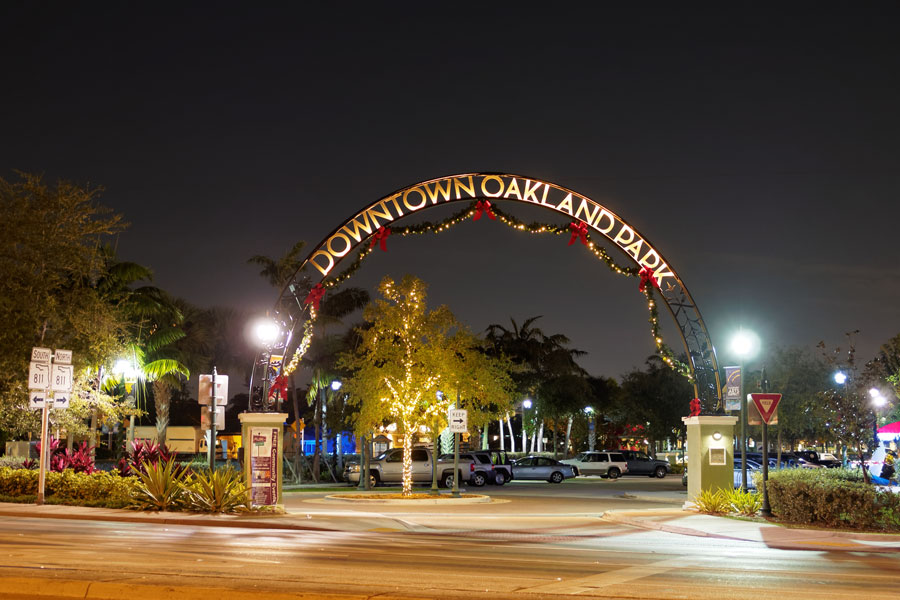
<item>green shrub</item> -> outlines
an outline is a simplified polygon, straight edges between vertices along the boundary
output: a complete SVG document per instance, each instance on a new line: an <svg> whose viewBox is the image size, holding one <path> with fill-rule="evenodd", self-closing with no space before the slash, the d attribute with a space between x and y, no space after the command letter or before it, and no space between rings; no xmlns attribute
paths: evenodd
<svg viewBox="0 0 900 600"><path fill-rule="evenodd" d="M130 502L135 482L134 478L122 478L114 473L96 472L92 474L80 473L68 469L61 472L46 472L45 500L50 503L117 508L126 507ZM25 497L36 498L39 472L26 469L12 469L0 466L0 496L18 501Z"/></svg>
<svg viewBox="0 0 900 600"><path fill-rule="evenodd" d="M670 464L670 473L675 474L683 474L685 468L685 464L681 463L674 464Z"/></svg>
<svg viewBox="0 0 900 600"><path fill-rule="evenodd" d="M700 512L717 515L730 513L731 509L731 504L729 501L728 492L719 489L717 490L704 490L700 492L694 500L694 503Z"/></svg>
<svg viewBox="0 0 900 600"><path fill-rule="evenodd" d="M135 487L133 495L134 504L137 508L163 511L182 507L186 491L184 483L189 473L181 467L171 458L169 461L146 464L144 472L138 474L138 482Z"/></svg>
<svg viewBox="0 0 900 600"><path fill-rule="evenodd" d="M0 495L12 497L31 495L33 496L37 494L38 478L38 472L27 469L4 467L0 467Z"/></svg>
<svg viewBox="0 0 900 600"><path fill-rule="evenodd" d="M731 507L733 512L746 516L754 516L760 509L762 505L762 495L754 492L744 492L739 489L724 491L727 500Z"/></svg>
<svg viewBox="0 0 900 600"><path fill-rule="evenodd" d="M84 506L100 506L110 508L123 508L131 504L133 492L137 482L136 478L122 477L113 472L76 473L68 469L59 473L47 473L45 492L49 503L69 504Z"/></svg>
<svg viewBox="0 0 900 600"><path fill-rule="evenodd" d="M874 486L865 484L857 472L841 469L788 469L770 473L768 488L771 507L774 515L787 522L835 528L846 527L861 529L900 530L898 523L900 512L900 495L878 491Z"/></svg>
<svg viewBox="0 0 900 600"><path fill-rule="evenodd" d="M214 470L198 470L185 482L186 494L186 504L189 509L205 512L233 512L250 510L250 503L249 492L243 482L242 473L230 467Z"/></svg>

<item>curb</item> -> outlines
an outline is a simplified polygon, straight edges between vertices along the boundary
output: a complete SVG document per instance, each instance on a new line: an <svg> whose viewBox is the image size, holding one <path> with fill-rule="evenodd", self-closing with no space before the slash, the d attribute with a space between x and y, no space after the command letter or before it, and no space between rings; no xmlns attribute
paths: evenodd
<svg viewBox="0 0 900 600"><path fill-rule="evenodd" d="M319 593L290 592L286 593L257 590L194 586L140 584L132 583L127 584L95 581L57 579L53 578L0 577L3 587L2 595L18 595L22 597L44 597L93 600L118 600L125 598L132 600L179 600L185 598L200 600L241 600L245 598L264 598L268 600L324 599L333 600L364 600L372 596L364 594Z"/></svg>
<svg viewBox="0 0 900 600"><path fill-rule="evenodd" d="M228 515L196 517L184 516L167 516L174 513L157 513L153 514L124 512L119 514L63 513L56 513L21 510L12 510L0 506L0 516L6 516L22 518L38 518L68 520L122 522L167 525L179 525L263 529L275 529L321 531L331 531L330 529L305 525L298 523L273 520L279 518L283 519L286 515L278 515L254 517L241 517Z"/></svg>
<svg viewBox="0 0 900 600"><path fill-rule="evenodd" d="M444 495L439 498L422 498L412 499L390 498L366 498L349 494L345 495L331 495L325 496L325 500L338 503L357 504L405 505L406 506L437 505L452 505L482 503L489 503L493 500L490 496L482 495L468 494L469 497L453 497Z"/></svg>

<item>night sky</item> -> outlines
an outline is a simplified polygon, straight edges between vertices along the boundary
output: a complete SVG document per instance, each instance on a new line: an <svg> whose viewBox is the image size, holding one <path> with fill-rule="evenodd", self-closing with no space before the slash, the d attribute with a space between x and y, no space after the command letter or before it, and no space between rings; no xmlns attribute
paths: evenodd
<svg viewBox="0 0 900 600"><path fill-rule="evenodd" d="M132 226L116 241L119 257L152 267L157 285L200 305L227 305L264 312L278 295L246 260L255 253L279 257L301 238L310 249L357 210L401 187L431 178L471 171L503 171L541 178L573 189L616 211L664 253L694 297L710 329L721 363L731 364L727 340L739 325L757 330L766 345L844 345L844 332L855 329L863 359L900 331L898 225L900 210L900 42L897 3L627 3L629 7L510 3L339 3L243 4L5 2L0 10L0 175L9 179L19 169L106 188L100 202L124 214ZM618 377L653 353L644 300L634 278L621 277L565 238L529 236L482 219L438 236L391 238L351 282L370 288L385 275L416 274L430 284L430 304L445 303L476 332L493 323L544 315L539 324L547 333L563 333L588 354L581 362L591 373ZM503 203L507 211L527 220L567 222L558 214ZM664 337L676 350L682 347L669 317L664 314ZM436 209L419 214L432 219L445 215Z"/></svg>

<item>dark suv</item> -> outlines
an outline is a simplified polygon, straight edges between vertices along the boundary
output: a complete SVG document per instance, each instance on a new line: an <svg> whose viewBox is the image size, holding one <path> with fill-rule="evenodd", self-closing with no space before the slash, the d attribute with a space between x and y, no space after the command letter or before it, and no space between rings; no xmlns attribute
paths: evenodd
<svg viewBox="0 0 900 600"><path fill-rule="evenodd" d="M670 465L667 461L650 458L646 453L640 451L626 450L616 450L625 456L628 469L623 475L636 475L663 478L669 473Z"/></svg>
<svg viewBox="0 0 900 600"><path fill-rule="evenodd" d="M495 467L491 451L467 451L458 453L461 461L469 461L469 468L468 481L473 485L477 487L483 486L487 483L499 485L503 485L510 479L506 474L505 467ZM440 458L445 461L453 461L453 454L444 454Z"/></svg>

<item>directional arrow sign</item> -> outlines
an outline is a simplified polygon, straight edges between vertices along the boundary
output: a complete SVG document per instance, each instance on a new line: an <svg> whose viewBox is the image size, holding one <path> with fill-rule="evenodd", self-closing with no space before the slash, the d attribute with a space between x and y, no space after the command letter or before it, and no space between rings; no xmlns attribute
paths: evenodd
<svg viewBox="0 0 900 600"><path fill-rule="evenodd" d="M465 433L468 431L467 424L467 410L463 409L450 409L448 413L449 428L451 433Z"/></svg>
<svg viewBox="0 0 900 600"><path fill-rule="evenodd" d="M39 409L43 408L48 395L47 391L39 390L30 390L29 395L30 399L29 404L30 409Z"/></svg>
<svg viewBox="0 0 900 600"><path fill-rule="evenodd" d="M782 395L773 393L752 393L750 395L762 418L767 425L770 422L776 411L777 407Z"/></svg>

